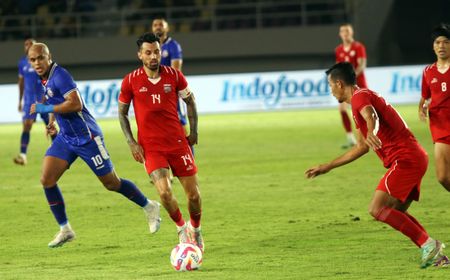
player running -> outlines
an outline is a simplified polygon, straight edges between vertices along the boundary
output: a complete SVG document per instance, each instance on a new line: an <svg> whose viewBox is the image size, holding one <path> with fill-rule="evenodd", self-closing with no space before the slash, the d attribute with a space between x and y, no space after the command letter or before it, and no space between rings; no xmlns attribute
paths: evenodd
<svg viewBox="0 0 450 280"><path fill-rule="evenodd" d="M377 220L389 225L411 239L422 250L421 267L425 268L433 264L440 266L448 265L448 259L443 253L444 244L430 237L423 226L411 215L407 211L413 201L419 199L421 181L426 171L428 163L428 156L424 150L417 141L397 111L376 93L368 89L362 89L356 86L356 77L352 64L344 62L336 64L326 71L332 93L340 103L345 102L350 103L357 131L357 144L345 153L330 162L308 169L305 173L307 178L312 178L326 173L335 168L345 165L357 159L369 151L369 148L373 149L388 170L377 187L369 207L369 213Z"/></svg>
<svg viewBox="0 0 450 280"><path fill-rule="evenodd" d="M356 76L356 84L361 88L367 88L366 78L364 73L367 63L367 59L365 47L362 43L354 40L353 33L353 28L351 24L344 24L340 26L339 35L342 41L342 44L338 45L335 50L335 57L336 63L343 62L347 62L351 63L355 70ZM348 112L347 112L349 105L341 102L339 105L339 109L344 127L347 137L347 143L342 146L342 148L348 148L356 144L356 140L353 134L351 122Z"/></svg>
<svg viewBox="0 0 450 280"><path fill-rule="evenodd" d="M171 67L161 65L161 49L158 37L152 33L145 33L137 40L138 50L138 56L143 66L126 75L123 80L119 100L119 117L121 126L133 156L137 162L144 163L146 171L151 178L160 196L161 202L176 225L180 243L193 242L201 249L205 249L200 226L201 214L201 198L199 190L197 175L197 168L189 145L195 145L198 139L197 128L198 119L194 96L188 87L187 81L181 72ZM169 167L180 182L187 196L190 216L190 222L186 223L182 216L178 203L172 192L169 171ZM184 130L179 121L177 111L177 104L180 96L187 105L190 128L190 134L186 138ZM136 141L131 130L128 114L131 101L133 102L138 132L138 140Z"/></svg>
<svg viewBox="0 0 450 280"><path fill-rule="evenodd" d="M437 58L436 62L426 67L423 72L422 85L422 97L419 103L419 117L422 121L426 121L428 115L429 117L429 123L432 137L434 144L434 148L436 171L438 180L444 188L450 191L450 26L447 24L442 24L432 31L433 48Z"/></svg>
<svg viewBox="0 0 450 280"><path fill-rule="evenodd" d="M157 232L160 225L159 206L157 202L149 200L144 196L133 182L119 178L113 167L110 157L104 144L102 131L84 104L76 85L68 71L53 62L48 47L42 43L36 43L30 48L28 56L32 66L40 77L45 89L46 104L36 103L31 106L30 113L51 113L51 120L47 128L47 132L52 135L57 135L52 144L46 152L43 163L41 181L51 210L61 229L48 245L52 248L61 246L75 238L75 234L70 225L66 214L64 200L57 183L63 174L78 157L82 158L88 165L102 183L108 190L118 192L138 205L142 207L147 217L151 234ZM55 118L60 129L58 133L53 118Z"/></svg>
<svg viewBox="0 0 450 280"><path fill-rule="evenodd" d="M18 77L19 95L19 100L18 111L22 113L22 121L23 125L20 143L20 153L12 160L19 165L27 165L27 150L30 140L30 132L38 114L30 114L30 108L33 103L42 101L44 89L40 81L39 77L29 63L27 55L29 49L35 42L35 40L30 38L24 41L24 49L25 55L20 60L18 65L19 79ZM49 118L47 113L43 113L39 115L47 126L49 122Z"/></svg>

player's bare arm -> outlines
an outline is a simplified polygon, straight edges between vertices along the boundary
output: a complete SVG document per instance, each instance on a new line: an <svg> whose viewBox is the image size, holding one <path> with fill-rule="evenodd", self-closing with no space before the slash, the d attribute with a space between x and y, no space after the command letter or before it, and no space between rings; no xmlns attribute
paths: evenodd
<svg viewBox="0 0 450 280"><path fill-rule="evenodd" d="M30 113L57 113L61 114L68 113L78 112L82 110L83 106L78 90L74 90L65 96L65 101L57 105L47 105L39 103L32 104L30 109Z"/></svg>
<svg viewBox="0 0 450 280"><path fill-rule="evenodd" d="M359 76L365 69L367 65L367 58L359 58L357 59L358 65L358 66L355 70L355 72L356 76Z"/></svg>
<svg viewBox="0 0 450 280"><path fill-rule="evenodd" d="M359 129L357 129L357 144L345 153L328 163L323 164L307 169L305 173L306 178L313 178L326 173L333 169L349 163L357 159L368 152L369 148L365 142L363 137Z"/></svg>
<svg viewBox="0 0 450 280"><path fill-rule="evenodd" d="M360 113L365 120L367 124L367 136L365 140L365 142L368 146L374 150L380 149L382 147L382 143L380 139L379 139L377 135L379 128L379 118L377 113L374 107L370 105L367 105L360 110Z"/></svg>
<svg viewBox="0 0 450 280"><path fill-rule="evenodd" d="M426 121L428 116L428 112L429 100L422 98L421 97L419 104L418 112L420 120L425 122Z"/></svg>
<svg viewBox="0 0 450 280"><path fill-rule="evenodd" d="M189 96L183 99L186 102L187 106L187 112L189 121L190 131L188 138L190 146L198 143L198 116L195 99L194 94L191 92Z"/></svg>
<svg viewBox="0 0 450 280"><path fill-rule="evenodd" d="M144 161L144 154L142 146L140 146L134 138L131 128L128 114L130 105L125 103L119 102L119 110L118 116L119 114L119 120L121 128L126 138L132 154L135 160L141 163L145 162Z"/></svg>

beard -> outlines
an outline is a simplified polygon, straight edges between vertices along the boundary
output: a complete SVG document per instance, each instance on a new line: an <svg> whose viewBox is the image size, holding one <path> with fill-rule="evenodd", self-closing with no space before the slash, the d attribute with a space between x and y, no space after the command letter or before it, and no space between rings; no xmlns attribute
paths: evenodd
<svg viewBox="0 0 450 280"><path fill-rule="evenodd" d="M146 62L148 63L144 63L145 67L146 67L152 71L157 71L159 67L159 63L154 64L150 62Z"/></svg>

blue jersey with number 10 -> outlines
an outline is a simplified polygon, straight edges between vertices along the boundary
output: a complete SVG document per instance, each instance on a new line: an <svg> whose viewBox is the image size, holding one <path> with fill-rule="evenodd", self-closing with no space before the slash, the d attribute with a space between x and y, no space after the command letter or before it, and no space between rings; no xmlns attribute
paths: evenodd
<svg viewBox="0 0 450 280"><path fill-rule="evenodd" d="M80 146L85 144L97 136L103 137L101 130L93 117L85 106L81 96L80 97L83 107L81 111L77 112L63 114L55 113L54 114L60 129L60 133L66 143L76 146ZM53 62L48 79L45 84L45 95L47 104L56 105L63 103L66 95L76 90L79 95L77 87L68 71L54 63Z"/></svg>

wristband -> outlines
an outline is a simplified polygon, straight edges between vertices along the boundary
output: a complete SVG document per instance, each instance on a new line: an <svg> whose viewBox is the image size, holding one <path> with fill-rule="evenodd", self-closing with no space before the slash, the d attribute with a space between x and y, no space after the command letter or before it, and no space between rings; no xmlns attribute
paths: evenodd
<svg viewBox="0 0 450 280"><path fill-rule="evenodd" d="M37 103L36 106L36 113L52 113L54 110L54 105L47 105L39 103Z"/></svg>

